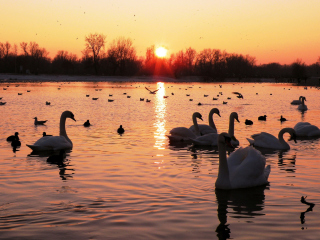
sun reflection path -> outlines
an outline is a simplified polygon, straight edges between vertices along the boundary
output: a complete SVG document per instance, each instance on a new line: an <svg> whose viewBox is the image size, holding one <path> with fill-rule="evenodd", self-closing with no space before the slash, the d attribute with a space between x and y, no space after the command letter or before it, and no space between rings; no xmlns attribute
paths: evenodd
<svg viewBox="0 0 320 240"><path fill-rule="evenodd" d="M157 85L157 89L159 89L159 91L157 91L155 102L155 113L156 117L155 119L154 126L156 129L154 133L155 143L154 147L160 149L166 149L164 148L166 137L165 135L166 131L165 126L166 122L165 118L166 112L166 108L167 104L166 103L166 99L164 98L165 94L165 90L164 83L158 81Z"/></svg>

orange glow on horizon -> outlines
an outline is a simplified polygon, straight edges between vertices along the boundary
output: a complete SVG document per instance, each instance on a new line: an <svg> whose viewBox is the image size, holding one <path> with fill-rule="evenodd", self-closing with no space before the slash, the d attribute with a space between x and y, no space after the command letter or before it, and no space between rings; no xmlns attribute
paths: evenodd
<svg viewBox="0 0 320 240"><path fill-rule="evenodd" d="M162 58L166 57L167 53L167 49L161 46L161 47L156 48L155 53L158 57Z"/></svg>

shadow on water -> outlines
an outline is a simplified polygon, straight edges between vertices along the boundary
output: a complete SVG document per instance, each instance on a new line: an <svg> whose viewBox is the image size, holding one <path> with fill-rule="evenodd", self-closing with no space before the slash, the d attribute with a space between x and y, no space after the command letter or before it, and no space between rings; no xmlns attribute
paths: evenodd
<svg viewBox="0 0 320 240"><path fill-rule="evenodd" d="M262 186L244 189L224 190L216 189L215 192L218 205L218 210L217 208L218 215L218 219L220 223L216 229L218 239L222 240L231 238L231 229L227 223L227 216L234 218L253 218L264 215L264 213L258 213L264 209L264 203L265 197L264 190L269 189L269 185Z"/></svg>

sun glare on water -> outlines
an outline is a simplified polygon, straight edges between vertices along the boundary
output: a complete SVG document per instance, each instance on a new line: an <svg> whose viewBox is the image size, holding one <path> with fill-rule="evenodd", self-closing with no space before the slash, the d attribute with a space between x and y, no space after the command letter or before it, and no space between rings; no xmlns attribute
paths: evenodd
<svg viewBox="0 0 320 240"><path fill-rule="evenodd" d="M161 57L165 57L167 53L167 49L163 47L158 47L155 52L157 56L163 58Z"/></svg>

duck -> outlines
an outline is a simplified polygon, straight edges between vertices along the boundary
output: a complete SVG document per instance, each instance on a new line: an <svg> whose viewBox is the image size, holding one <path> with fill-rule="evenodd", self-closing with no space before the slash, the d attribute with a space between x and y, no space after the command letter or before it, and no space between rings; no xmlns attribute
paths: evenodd
<svg viewBox="0 0 320 240"><path fill-rule="evenodd" d="M260 186L268 184L268 178L271 171L270 165L266 166L266 158L257 150L250 146L243 148L241 147L232 153L230 155L227 159L226 154L226 145L232 146L231 143L231 139L227 133L220 133L218 137L219 163L218 175L215 184L216 189L224 189L226 190L231 189L252 188L250 187Z"/></svg>
<svg viewBox="0 0 320 240"><path fill-rule="evenodd" d="M317 126L313 125L308 122L298 122L294 127L295 132L298 137L315 137L320 136L320 130Z"/></svg>
<svg viewBox="0 0 320 240"><path fill-rule="evenodd" d="M304 102L306 101L306 99L303 95L301 98L301 103L298 107L298 110L303 111L308 110L308 109Z"/></svg>
<svg viewBox="0 0 320 240"><path fill-rule="evenodd" d="M18 136L14 136L14 138L11 143L12 149L13 147L13 149L14 154L17 150L17 148L20 148L21 144L21 143Z"/></svg>
<svg viewBox="0 0 320 240"><path fill-rule="evenodd" d="M7 103L5 102L0 102L0 105L5 105Z"/></svg>
<svg viewBox="0 0 320 240"><path fill-rule="evenodd" d="M38 121L37 117L33 118L35 119L34 124L35 125L43 125L48 121L46 120L42 121Z"/></svg>
<svg viewBox="0 0 320 240"><path fill-rule="evenodd" d="M233 112L230 114L229 121L229 128L228 133L231 138L231 143L233 146L237 146L239 145L239 141L237 139L234 135L234 120L235 120L239 123L241 122L239 121L237 112Z"/></svg>
<svg viewBox="0 0 320 240"><path fill-rule="evenodd" d="M280 120L281 122L286 121L288 120L281 115Z"/></svg>
<svg viewBox="0 0 320 240"><path fill-rule="evenodd" d="M253 121L246 119L245 122L246 125L253 125Z"/></svg>
<svg viewBox="0 0 320 240"><path fill-rule="evenodd" d="M47 101L46 100L46 105L50 105L52 103Z"/></svg>
<svg viewBox="0 0 320 240"><path fill-rule="evenodd" d="M220 117L221 117L220 112L218 108L212 108L209 113L208 118L209 125L203 124L198 124L199 130L200 131L200 135L205 135L211 133L217 133L217 129L213 120L213 115L216 114ZM193 125L189 127L189 130L196 134L195 126Z"/></svg>
<svg viewBox="0 0 320 240"><path fill-rule="evenodd" d="M63 149L72 149L73 145L72 141L71 141L67 135L65 127L66 119L69 118L75 121L74 114L70 111L65 111L61 114L60 121L60 132L59 136L51 136L43 137L38 140L33 144L27 144L28 147L37 152L44 151L55 151Z"/></svg>
<svg viewBox="0 0 320 240"><path fill-rule="evenodd" d="M247 138L248 142L249 140L250 145L254 145L252 146L257 147L272 149L283 150L288 150L290 149L290 145L285 141L283 137L284 133L288 133L290 134L292 139L296 142L296 133L294 129L292 128L284 128L279 131L278 138L277 138L269 133L265 132L257 133L259 134L255 134L251 135L252 139Z"/></svg>
<svg viewBox="0 0 320 240"><path fill-rule="evenodd" d="M16 139L19 140L19 136L18 138L19 133L17 132L15 132L15 134L8 137L7 138L6 140L9 142L11 142Z"/></svg>
<svg viewBox="0 0 320 240"><path fill-rule="evenodd" d="M49 135L45 132L43 132L43 137L49 136L53 136L51 135Z"/></svg>
<svg viewBox="0 0 320 240"><path fill-rule="evenodd" d="M117 130L118 134L123 134L125 131L123 127L122 126L121 124L120 126Z"/></svg>
<svg viewBox="0 0 320 240"><path fill-rule="evenodd" d="M264 115L263 116L259 116L258 119L258 120L262 121L266 121L266 117L268 116Z"/></svg>
<svg viewBox="0 0 320 240"><path fill-rule="evenodd" d="M64 160L66 156L65 156L66 154L65 149L62 149L59 151L59 155L52 155L47 158L47 162L49 163L56 164L63 163Z"/></svg>
<svg viewBox="0 0 320 240"><path fill-rule="evenodd" d="M291 103L291 105L299 105L303 102L301 102L302 95L301 97L300 95L299 100L293 100Z"/></svg>
<svg viewBox="0 0 320 240"><path fill-rule="evenodd" d="M199 112L194 112L192 116L193 123L195 127L195 133L191 131L191 130L185 127L176 127L170 130L170 135L167 135L167 138L168 136L170 142L188 142L192 141L189 139L193 139L200 135L200 132L199 127L197 122L197 118L203 121L202 116Z"/></svg>
<svg viewBox="0 0 320 240"><path fill-rule="evenodd" d="M85 127L89 127L91 125L88 119L83 125Z"/></svg>

